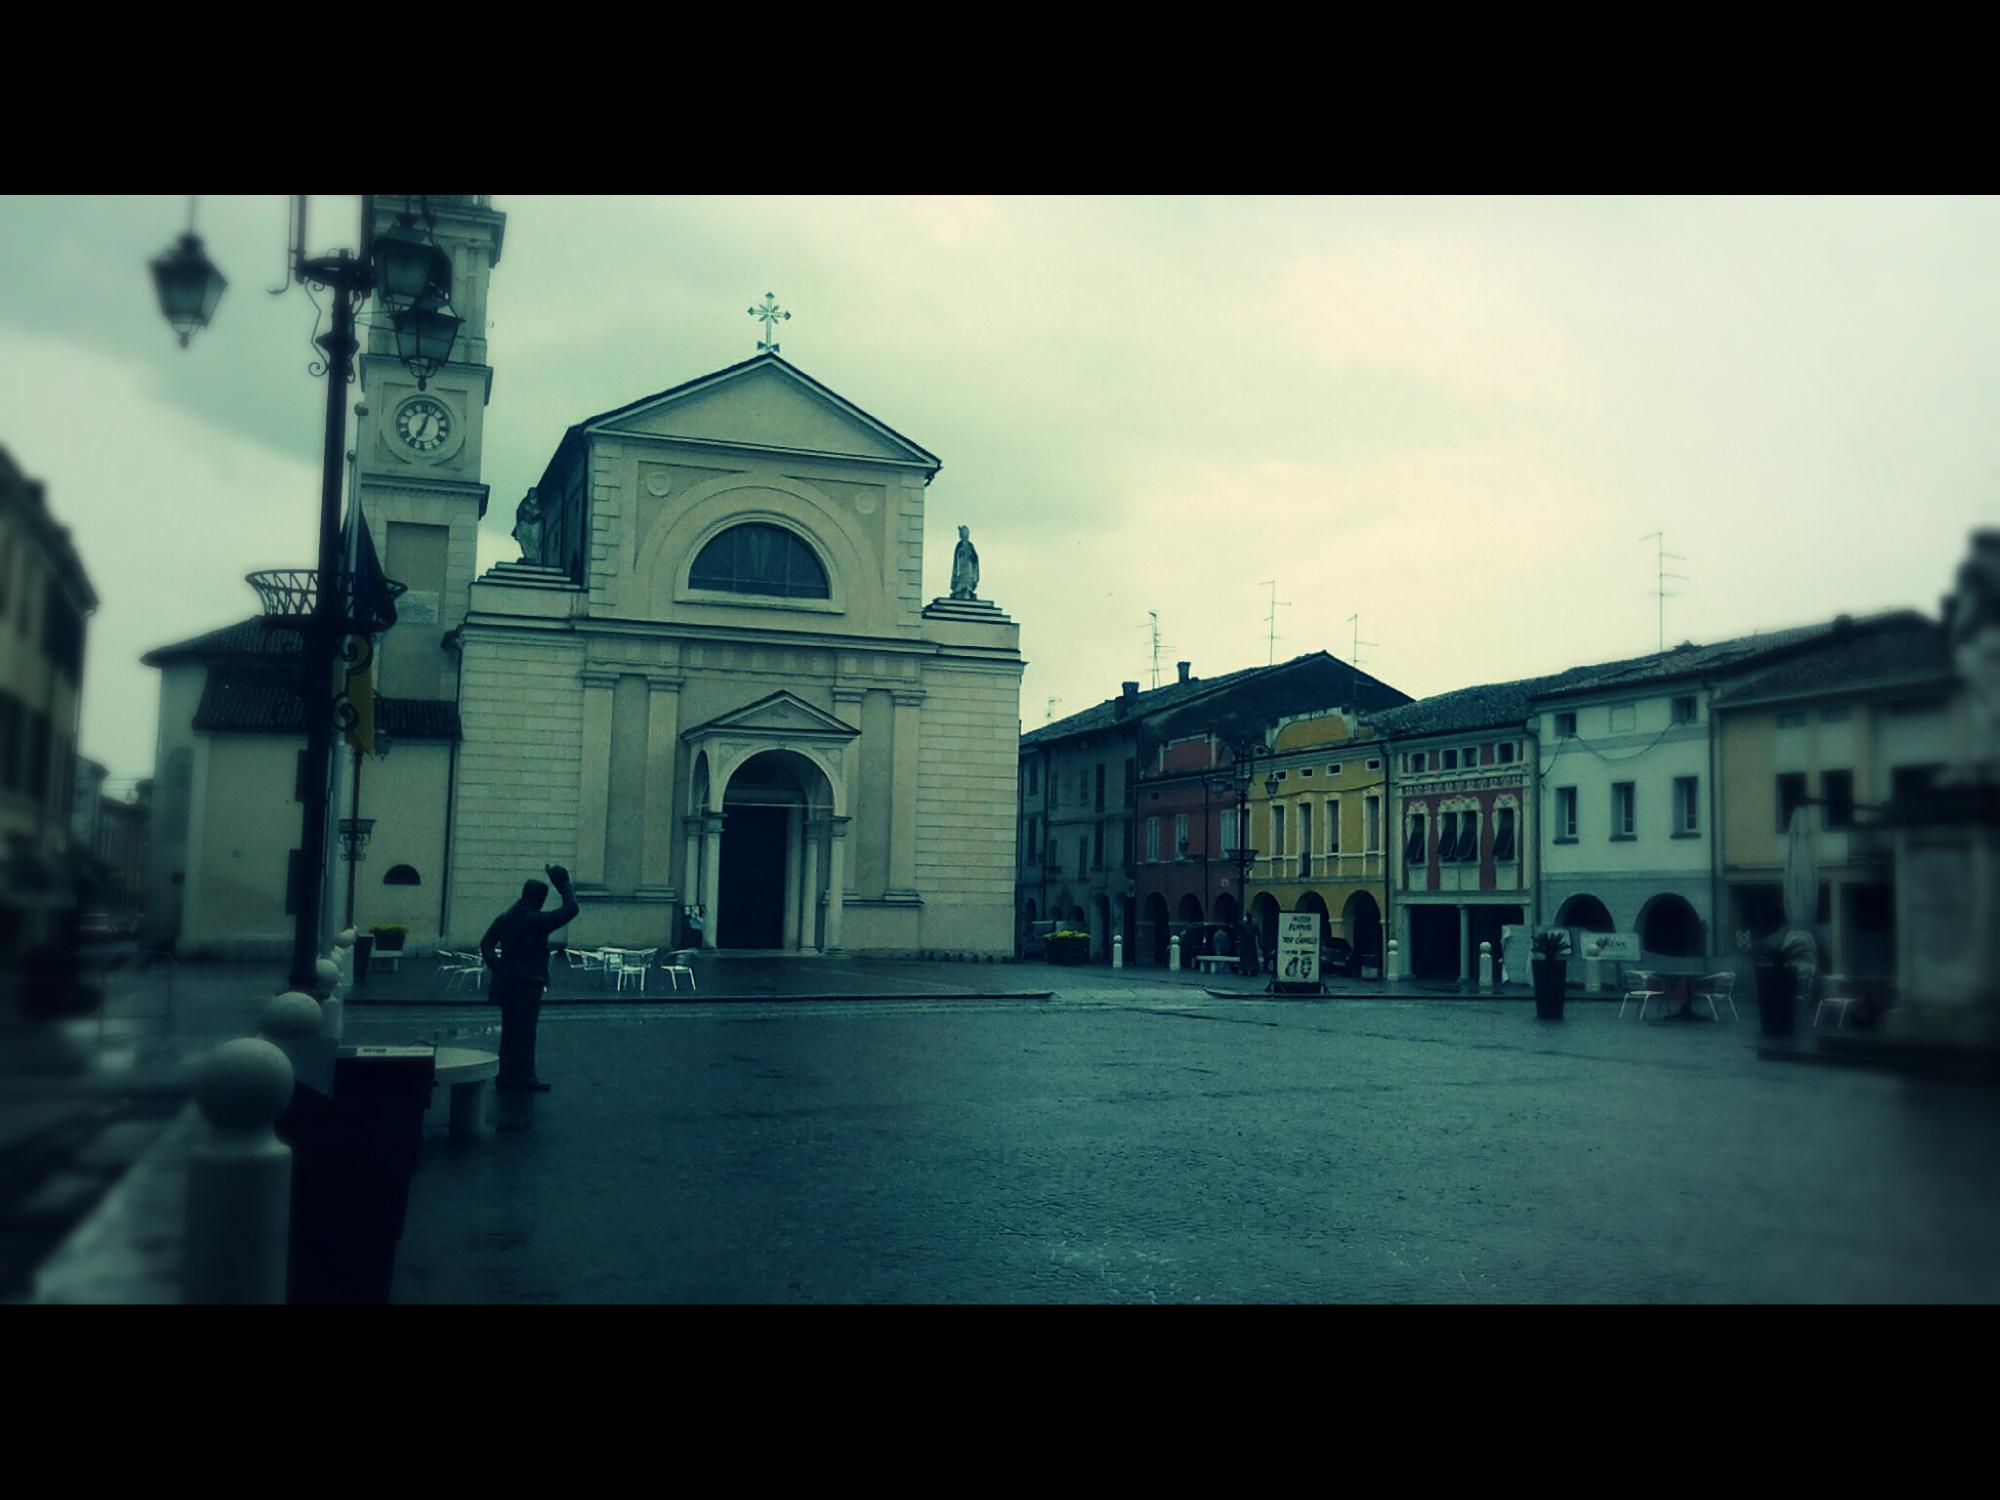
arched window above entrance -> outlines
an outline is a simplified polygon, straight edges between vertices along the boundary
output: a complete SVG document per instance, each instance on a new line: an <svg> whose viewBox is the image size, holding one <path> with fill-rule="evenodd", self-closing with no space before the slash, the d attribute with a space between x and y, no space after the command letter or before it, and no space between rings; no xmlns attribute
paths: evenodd
<svg viewBox="0 0 2000 1500"><path fill-rule="evenodd" d="M690 589L796 599L830 599L828 574L813 550L801 537L781 527L762 523L747 523L733 527L712 539L699 553L689 574Z"/></svg>

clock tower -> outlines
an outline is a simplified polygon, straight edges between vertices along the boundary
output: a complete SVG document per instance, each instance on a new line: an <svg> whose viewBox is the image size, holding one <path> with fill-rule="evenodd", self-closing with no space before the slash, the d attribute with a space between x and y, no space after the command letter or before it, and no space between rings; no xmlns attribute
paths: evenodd
<svg viewBox="0 0 2000 1500"><path fill-rule="evenodd" d="M451 302L462 321L452 360L429 379L423 390L395 354L393 327L378 307L370 310L359 363L363 412L357 423L354 482L385 572L408 587L398 604L398 623L379 642L377 692L391 698L452 698L457 678L442 647L443 637L463 620L475 566L477 526L487 507L490 489L481 476L484 412L492 388L492 370L487 361L487 296L490 273L500 258L506 218L482 195L376 196L377 226L386 226L407 204L421 227L427 203L431 231L452 262Z"/></svg>

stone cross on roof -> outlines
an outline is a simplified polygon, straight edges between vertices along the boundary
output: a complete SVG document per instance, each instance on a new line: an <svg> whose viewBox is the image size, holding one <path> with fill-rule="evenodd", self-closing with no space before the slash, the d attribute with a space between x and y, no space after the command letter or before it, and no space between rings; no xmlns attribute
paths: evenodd
<svg viewBox="0 0 2000 1500"><path fill-rule="evenodd" d="M764 337L757 343L757 353L778 353L780 346L772 337L775 323L790 320L791 313L780 308L771 292L767 291L762 305L746 309L749 315L760 320L764 326Z"/></svg>

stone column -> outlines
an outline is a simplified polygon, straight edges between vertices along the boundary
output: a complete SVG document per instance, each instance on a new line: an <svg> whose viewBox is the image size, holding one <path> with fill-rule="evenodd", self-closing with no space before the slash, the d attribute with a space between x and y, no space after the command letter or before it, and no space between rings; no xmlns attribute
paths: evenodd
<svg viewBox="0 0 2000 1500"><path fill-rule="evenodd" d="M848 817L829 818L830 837L825 936L825 949L830 952L841 949L845 898L845 854Z"/></svg>
<svg viewBox="0 0 2000 1500"><path fill-rule="evenodd" d="M800 891L803 863L802 835L803 825L803 810L791 807L786 813L786 859L784 877L784 908L783 945L786 950L797 951L801 948Z"/></svg>
<svg viewBox="0 0 2000 1500"><path fill-rule="evenodd" d="M724 815L717 813L704 814L701 821L703 834L702 904L704 908L703 946L716 949L719 912L719 867Z"/></svg>
<svg viewBox="0 0 2000 1500"><path fill-rule="evenodd" d="M576 884L602 886L605 876L614 691L617 674L610 670L586 668L581 676L584 686L577 844L573 872Z"/></svg>
<svg viewBox="0 0 2000 1500"><path fill-rule="evenodd" d="M861 779L860 761L863 754L880 754L880 746L863 749L864 739L858 738L847 743L840 751L840 783L837 801L849 818L856 814L856 789ZM866 694L865 688L836 687L831 691L835 716L860 729ZM847 888L858 893L859 858L851 863L846 873Z"/></svg>
<svg viewBox="0 0 2000 1500"><path fill-rule="evenodd" d="M802 926L801 951L814 952L820 949L818 918L819 908L819 841L824 822L815 817L806 822L800 907Z"/></svg>
<svg viewBox="0 0 2000 1500"><path fill-rule="evenodd" d="M675 801L674 783L678 742L678 696L683 679L663 674L648 673L649 690L643 815L644 821L640 855L639 890L654 895L662 894L672 884L671 839Z"/></svg>
<svg viewBox="0 0 2000 1500"><path fill-rule="evenodd" d="M892 694L894 722L890 820L890 873L888 891L891 896L917 896L916 858L919 761L920 707L926 695L920 690L897 690Z"/></svg>
<svg viewBox="0 0 2000 1500"><path fill-rule="evenodd" d="M703 815L687 815L681 819L684 850L684 878L681 890L681 899L684 904L699 904L701 898L700 861L703 844Z"/></svg>

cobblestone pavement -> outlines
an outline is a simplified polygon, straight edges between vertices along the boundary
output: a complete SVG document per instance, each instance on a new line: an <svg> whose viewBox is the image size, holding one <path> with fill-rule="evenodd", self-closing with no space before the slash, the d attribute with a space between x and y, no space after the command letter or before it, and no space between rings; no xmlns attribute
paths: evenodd
<svg viewBox="0 0 2000 1500"><path fill-rule="evenodd" d="M1616 1006L1573 1004L1562 1024L1538 1023L1525 1001L1284 1003L1127 983L1080 975L1053 1000L788 1003L551 1010L540 1043L551 1095L502 1098L498 1134L477 1144L428 1146L413 1186L396 1296L411 1302L1248 1302L1281 1301L1510 1302L1964 1301L2000 1299L2000 1112L1987 1089L1757 1060L1754 1021L1693 1026L1616 1018Z"/></svg>

